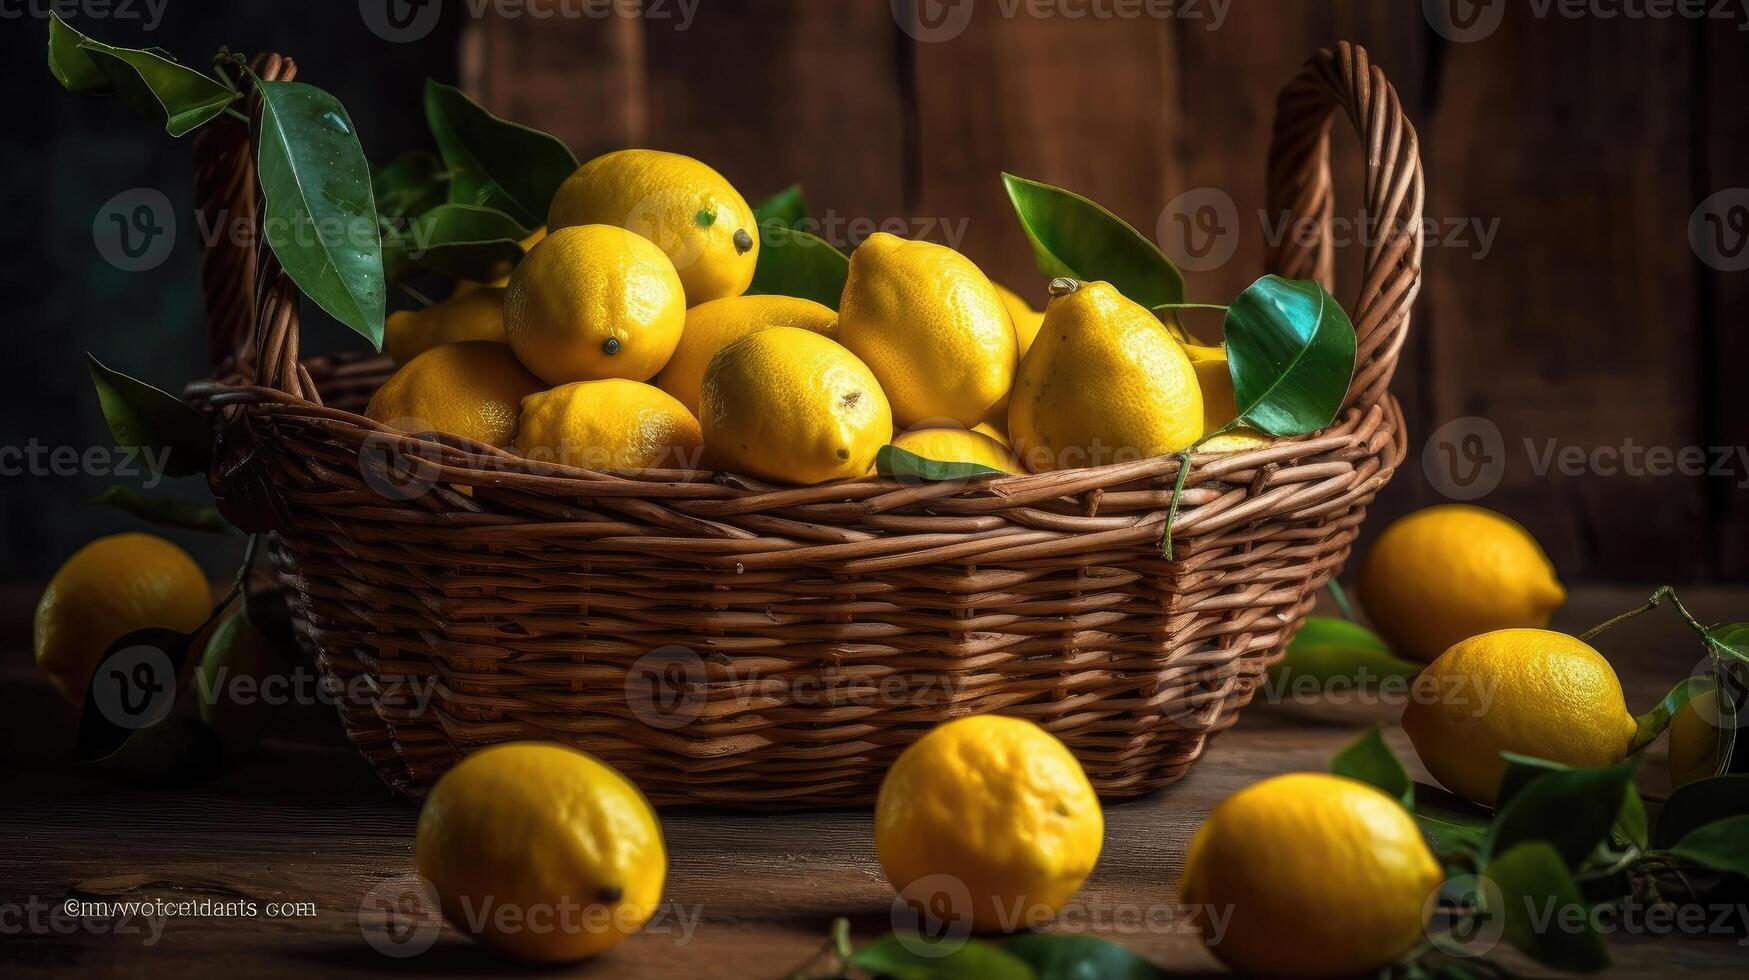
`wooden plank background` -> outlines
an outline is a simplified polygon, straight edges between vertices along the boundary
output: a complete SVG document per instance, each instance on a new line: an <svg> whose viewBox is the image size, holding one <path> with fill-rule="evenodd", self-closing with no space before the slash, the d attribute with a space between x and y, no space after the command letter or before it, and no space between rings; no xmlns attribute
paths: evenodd
<svg viewBox="0 0 1749 980"><path fill-rule="evenodd" d="M905 0L705 0L688 23L672 0L640 17L482 17L465 26L461 76L496 111L563 135L582 156L640 144L692 154L717 167L752 199L800 180L828 237L846 247L885 224L959 247L999 280L1036 297L1043 288L997 178L1004 169L1087 193L1151 236L1162 232L1162 211L1181 193L1211 188L1229 196L1238 222L1231 260L1190 276L1193 298L1223 303L1258 274L1273 220L1263 209L1263 165L1275 92L1313 50L1343 38L1366 45L1393 81L1420 134L1429 190L1426 284L1394 388L1406 407L1415 454L1379 503L1382 516L1443 500L1421 468L1420 448L1447 421L1477 416L1499 431L1498 487L1478 500L1530 526L1568 580L1749 579L1749 463L1737 457L1723 476L1615 473L1606 452L1749 446L1749 391L1735 380L1749 354L1739 312L1749 295L1749 275L1703 263L1687 240L1691 213L1715 191L1749 185L1749 131L1740 100L1749 76L1749 37L1735 20L1542 15L1508 4L1497 28L1478 41L1448 41L1413 2L1233 0L1135 6L966 0L935 4L919 23ZM1357 219L1360 157L1349 134L1338 133L1338 218ZM1550 447L1598 459L1569 474L1540 465ZM1359 248L1340 251L1338 298L1350 299ZM1074 11L1125 10L1141 16L1067 16Z"/></svg>

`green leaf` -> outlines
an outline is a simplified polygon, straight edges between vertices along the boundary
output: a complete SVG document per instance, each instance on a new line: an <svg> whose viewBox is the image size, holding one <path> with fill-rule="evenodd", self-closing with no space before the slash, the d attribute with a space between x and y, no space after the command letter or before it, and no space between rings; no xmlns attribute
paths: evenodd
<svg viewBox="0 0 1749 980"><path fill-rule="evenodd" d="M179 137L216 117L237 98L237 94L220 82L174 61L159 49L134 49L111 46L91 39L65 23L57 14L50 12L48 58L50 71L67 90L90 94L116 94L134 110Z"/></svg>
<svg viewBox="0 0 1749 980"><path fill-rule="evenodd" d="M1659 848L1669 848L1699 828L1732 817L1749 814L1749 774L1733 774L1698 780L1678 788L1671 793L1659 813L1653 829L1653 845Z"/></svg>
<svg viewBox="0 0 1749 980"><path fill-rule="evenodd" d="M88 502L93 505L111 506L150 523L166 527L220 534L234 533L235 528L219 514L215 507L184 498L162 496L148 497L129 487L113 485Z"/></svg>
<svg viewBox="0 0 1749 980"><path fill-rule="evenodd" d="M1697 695L1715 689L1713 678L1706 676L1691 676L1679 683L1652 709L1636 718L1636 732L1627 750L1630 755L1650 744L1668 727L1674 714Z"/></svg>
<svg viewBox="0 0 1749 980"><path fill-rule="evenodd" d="M1356 333L1342 307L1317 282L1267 275L1248 287L1230 306L1225 319L1225 345L1239 413L1233 424L1250 426L1278 436L1298 436L1322 429L1333 421L1344 401L1355 367Z"/></svg>
<svg viewBox="0 0 1749 980"><path fill-rule="evenodd" d="M1067 277L1085 281L1105 280L1129 299L1148 308L1184 301L1184 280L1182 274L1153 241L1108 210L1085 197L1071 191L1003 173L1004 186L1032 248L1038 268L1048 277Z"/></svg>
<svg viewBox="0 0 1749 980"><path fill-rule="evenodd" d="M1502 753L1508 758L1508 773L1503 781L1495 816L1483 844L1483 855L1498 856L1525 842L1535 841L1550 844L1570 868L1578 868L1599 844L1606 841L1621 812L1635 766L1629 761L1606 767L1551 770L1527 776L1526 771L1538 768L1509 753Z"/></svg>
<svg viewBox="0 0 1749 980"><path fill-rule="evenodd" d="M1734 660L1742 664L1749 665L1749 623L1734 623L1712 627L1706 630L1704 634L1711 650L1717 654Z"/></svg>
<svg viewBox="0 0 1749 980"><path fill-rule="evenodd" d="M1606 944L1597 931L1589 907L1557 849L1541 841L1525 841L1505 851L1485 866L1482 873L1498 890L1499 908L1485 908L1486 914L1502 916L1505 940L1540 964L1575 972L1594 972L1610 965Z"/></svg>
<svg viewBox="0 0 1749 980"><path fill-rule="evenodd" d="M791 184L790 186L759 203L754 208L755 223L762 227L769 222L775 222L780 228L797 229L807 218L809 209L800 184Z"/></svg>
<svg viewBox="0 0 1749 980"><path fill-rule="evenodd" d="M428 80L425 91L425 110L428 124L446 164L453 172L450 201L492 207L505 211L528 229L544 224L553 198L561 184L578 169L578 162L568 146L550 134L497 117L455 87Z"/></svg>
<svg viewBox="0 0 1749 980"><path fill-rule="evenodd" d="M1315 681L1321 687L1333 681L1344 681L1368 687L1388 678L1413 678L1425 665L1393 657L1383 641L1367 628L1351 620L1309 615L1281 661L1271 668L1270 681L1272 685L1293 683L1296 679L1305 678Z"/></svg>
<svg viewBox="0 0 1749 980"><path fill-rule="evenodd" d="M108 77L91 59L88 53L80 48L81 43L89 41L84 35L67 25L56 12L50 11L48 41L48 65L52 75L70 92L92 94L108 94L114 91Z"/></svg>
<svg viewBox="0 0 1749 980"><path fill-rule="evenodd" d="M889 935L853 953L849 959L852 965L871 974L902 980L1035 980L1035 972L1026 962L999 947L983 941L968 939L931 940L918 935L910 935L903 938Z"/></svg>
<svg viewBox="0 0 1749 980"><path fill-rule="evenodd" d="M1039 980L1161 980L1167 975L1147 960L1117 944L1091 936L1042 933L1026 933L1004 942L1003 949L1032 967Z"/></svg>
<svg viewBox="0 0 1749 980"><path fill-rule="evenodd" d="M1404 767L1383 739L1381 726L1376 722L1362 734L1331 759L1330 772L1372 785L1411 808L1414 802L1413 783Z"/></svg>
<svg viewBox="0 0 1749 980"><path fill-rule="evenodd" d="M261 117L257 170L264 197L266 238L285 270L310 300L381 349L385 310L385 283L381 240L368 165L353 126L343 106L332 95L305 83L260 81Z"/></svg>
<svg viewBox="0 0 1749 980"><path fill-rule="evenodd" d="M811 299L837 311L848 274L849 259L829 243L810 233L762 223L760 227L761 241L754 277L747 293L751 295L782 295Z"/></svg>
<svg viewBox="0 0 1749 980"><path fill-rule="evenodd" d="M453 278L490 281L505 275L522 259L523 252L518 240L526 234L514 218L502 212L468 205L442 204L419 217L405 235L391 236L384 244L384 262L393 279L408 265L425 268Z"/></svg>
<svg viewBox="0 0 1749 980"><path fill-rule="evenodd" d="M213 425L190 405L169 393L107 367L87 352L87 365L107 424L118 445L141 451L149 463L166 476L179 477L205 472L211 460L214 437Z"/></svg>
<svg viewBox="0 0 1749 980"><path fill-rule="evenodd" d="M1012 475L1001 470L979 464L930 460L890 444L881 448L877 453L876 468L879 475L892 477L905 482L935 482L966 479L988 476L1005 476Z"/></svg>
<svg viewBox="0 0 1749 980"><path fill-rule="evenodd" d="M425 151L415 151L403 155L374 171L372 179L373 192L379 217L389 219L415 218L446 202L448 178L442 163L435 154Z"/></svg>
<svg viewBox="0 0 1749 980"><path fill-rule="evenodd" d="M1433 848L1443 854L1480 852L1491 818L1471 804L1437 787L1416 783L1413 788L1415 801L1413 811L1419 825Z"/></svg>
<svg viewBox="0 0 1749 980"><path fill-rule="evenodd" d="M1684 835L1670 850L1673 854L1713 870L1749 876L1749 814L1740 814L1702 825Z"/></svg>

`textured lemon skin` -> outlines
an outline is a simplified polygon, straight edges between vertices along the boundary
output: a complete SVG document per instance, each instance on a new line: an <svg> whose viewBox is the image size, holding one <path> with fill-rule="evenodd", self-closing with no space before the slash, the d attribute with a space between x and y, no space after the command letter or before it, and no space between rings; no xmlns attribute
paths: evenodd
<svg viewBox="0 0 1749 980"><path fill-rule="evenodd" d="M1195 370L1203 398L1204 412L1204 432L1213 432L1233 421L1238 412L1225 346L1208 346L1193 344L1182 344Z"/></svg>
<svg viewBox="0 0 1749 980"><path fill-rule="evenodd" d="M598 381L577 382L525 397L513 445L517 453L530 459L593 469L616 470L651 468L689 469L698 466L704 442L698 421L676 398L648 384L621 379L606 379Z"/></svg>
<svg viewBox="0 0 1749 980"><path fill-rule="evenodd" d="M1504 751L1534 756L1577 767L1609 766L1623 758L1637 728L1614 670L1594 648L1573 637L1552 631L1520 628L1492 631L1455 644L1420 672L1401 721L1426 769L1450 792L1479 803L1493 805L1505 770Z"/></svg>
<svg viewBox="0 0 1749 980"><path fill-rule="evenodd" d="M1011 318L994 286L968 258L944 246L876 232L853 252L839 311L839 340L871 368L891 401L895 420L906 429L931 420L949 419L966 428L978 424L1009 391L1018 359L1018 343Z"/></svg>
<svg viewBox="0 0 1749 980"><path fill-rule="evenodd" d="M998 440L981 431L950 428L926 428L910 430L894 439L893 445L924 458L944 462L958 462L982 465L1012 473L1023 472L1009 449Z"/></svg>
<svg viewBox="0 0 1749 980"><path fill-rule="evenodd" d="M908 747L887 771L878 795L875 814L875 841L878 858L891 884L901 893L921 879L942 874L958 880L971 900L971 910L954 908L954 914L969 916L976 931L1010 930L1043 924L1071 899L1096 864L1102 845L1104 822L1100 804L1079 763L1062 742L1030 721L991 715L978 715L942 724Z"/></svg>
<svg viewBox="0 0 1749 980"><path fill-rule="evenodd" d="M885 394L869 368L845 348L820 334L794 327L777 327L746 336L720 351L707 368L702 388L700 420L709 461L715 466L776 481L803 484L863 476L871 472L878 450L892 437L892 413Z"/></svg>
<svg viewBox="0 0 1749 980"><path fill-rule="evenodd" d="M398 311L388 315L385 326L385 350L397 366L403 366L420 354L442 344L473 340L507 343L503 314L505 290L498 287L482 286L471 290L460 290L444 300L424 309Z"/></svg>
<svg viewBox="0 0 1749 980"><path fill-rule="evenodd" d="M599 223L556 230L529 251L512 275L505 295L505 331L509 343L525 367L550 385L617 377L644 382L661 370L677 346L684 325L685 303L680 281L667 257L652 242L624 229Z"/></svg>
<svg viewBox="0 0 1749 980"><path fill-rule="evenodd" d="M1720 718L1716 691L1706 691L1697 695L1673 714L1669 727L1668 766L1672 789L1714 775L1718 767L1720 744L1720 729L1714 720Z"/></svg>
<svg viewBox="0 0 1749 980"><path fill-rule="evenodd" d="M549 209L548 227L554 231L575 225L606 224L628 229L654 242L669 258L683 285L687 306L744 293L752 281L759 250L759 230L746 200L718 172L699 161L679 154L643 149L614 151L588 161L560 186Z"/></svg>
<svg viewBox="0 0 1749 980"><path fill-rule="evenodd" d="M1335 976L1367 974L1390 963L1423 938L1428 900L1444 877L1413 819L1398 802L1360 781L1319 773L1294 773L1269 778L1237 792L1212 811L1189 845L1180 890L1214 954L1235 971L1256 975Z"/></svg>
<svg viewBox="0 0 1749 980"><path fill-rule="evenodd" d="M1106 282L1092 282L1051 300L1039 335L1022 363L1011 395L1007 430L1021 461L1033 472L1108 464L1174 453L1194 443L1203 433L1204 404L1194 368L1179 344L1149 311L1122 296Z"/></svg>
<svg viewBox="0 0 1749 980"><path fill-rule="evenodd" d="M492 746L469 755L437 781L423 806L416 830L416 865L438 894L445 915L460 930L505 953L535 962L566 962L596 955L643 927L659 904L666 872L666 852L657 816L637 788L617 771L585 753L551 743L519 742ZM480 914L504 908L516 910L510 917Z"/></svg>
<svg viewBox="0 0 1749 980"><path fill-rule="evenodd" d="M1468 504L1447 504L1427 508L1397 519L1380 534L1362 568L1357 591L1370 620L1393 648L1426 663L1460 640L1497 629L1546 626L1551 613L1565 601L1565 593L1540 545L1521 526L1500 514Z"/></svg>
<svg viewBox="0 0 1749 980"><path fill-rule="evenodd" d="M676 398L694 414L698 413L704 373L710 361L722 348L746 335L777 326L797 327L835 338L837 313L822 304L802 298L767 295L727 297L706 302L688 309L679 343L671 357L653 383Z"/></svg>
<svg viewBox="0 0 1749 980"><path fill-rule="evenodd" d="M209 581L191 557L173 543L148 533L125 533L97 539L78 550L55 572L35 609L33 643L36 663L60 695L74 704L82 703L97 663L112 642L129 632L154 626L191 634L207 619L213 603Z"/></svg>
<svg viewBox="0 0 1749 980"><path fill-rule="evenodd" d="M401 368L374 394L365 411L367 418L410 432L442 432L460 436L491 446L505 446L514 432L522 399L541 388L540 382L526 371L506 345L485 341L467 341L431 348Z"/></svg>

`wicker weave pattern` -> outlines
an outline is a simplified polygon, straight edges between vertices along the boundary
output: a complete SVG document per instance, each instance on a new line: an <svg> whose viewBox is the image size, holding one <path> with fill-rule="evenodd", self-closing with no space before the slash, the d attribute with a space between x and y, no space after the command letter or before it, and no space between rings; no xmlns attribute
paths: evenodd
<svg viewBox="0 0 1749 980"><path fill-rule="evenodd" d="M1401 416L1385 390L1419 282L1421 181L1414 135L1389 86L1357 47L1319 53L1283 92L1270 163L1270 199L1300 215L1330 216L1329 114L1341 106L1368 146L1367 207L1401 230L1373 247L1354 314L1362 358L1346 413L1326 432L1254 451L1196 457L1175 530L1176 562L1158 552L1177 462L1171 457L959 485L904 486L881 478L797 489L729 475L655 471L616 475L537 464L451 437L401 435L354 415L389 370L384 358L297 361L296 291L266 251L215 256L204 271L215 319L241 270L252 271L258 298L246 341L222 378L190 389L207 410L223 413L225 447L212 479L226 513L253 529L274 531L274 562L323 671L366 692L341 708L351 739L393 787L416 795L467 750L517 737L565 740L615 763L657 803L701 802L753 807L818 807L868 799L897 752L944 718L990 710L1033 718L1069 743L1102 795L1137 795L1181 777L1212 733L1231 724L1326 582L1343 564L1367 505L1405 455ZM1271 256L1275 271L1329 280L1329 242ZM263 78L290 77L291 62L269 56L256 66ZM230 187L216 162L201 187Z"/></svg>

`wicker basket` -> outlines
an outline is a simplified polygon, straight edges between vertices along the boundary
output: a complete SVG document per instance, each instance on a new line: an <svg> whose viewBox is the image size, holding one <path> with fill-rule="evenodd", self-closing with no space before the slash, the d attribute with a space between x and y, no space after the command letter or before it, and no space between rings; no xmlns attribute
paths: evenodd
<svg viewBox="0 0 1749 980"><path fill-rule="evenodd" d="M217 380L193 385L190 396L221 419L220 451L210 479L224 513L247 530L270 533L276 571L325 678L344 684L342 722L355 745L394 789L416 796L467 751L507 739L551 739L576 745L620 767L654 801L790 809L867 801L903 747L941 720L986 711L1029 717L1065 740L1104 797L1134 796L1179 779L1215 732L1229 726L1348 553L1367 506L1405 455L1401 411L1386 391L1419 286L1423 189L1416 137L1391 87L1360 48L1343 44L1315 55L1280 95L1268 167L1270 209L1326 225L1333 210L1328 155L1331 114L1342 109L1366 145L1365 206L1387 232L1370 246L1353 313L1360 358L1346 411L1324 432L1237 454L1196 456L1174 532L1177 561L1162 560L1159 547L1177 461L1171 457L964 484L907 485L876 478L795 489L730 475L659 471L612 474L539 464L448 436L399 434L355 414L391 368L384 357L299 360L296 289L269 252L236 238L213 241L203 263ZM247 127L227 120L210 126L197 143L197 197L208 218L254 221L258 210ZM1286 241L1270 255L1271 272L1330 283L1333 250L1327 238ZM255 66L264 79L291 79L291 61L267 55Z"/></svg>

